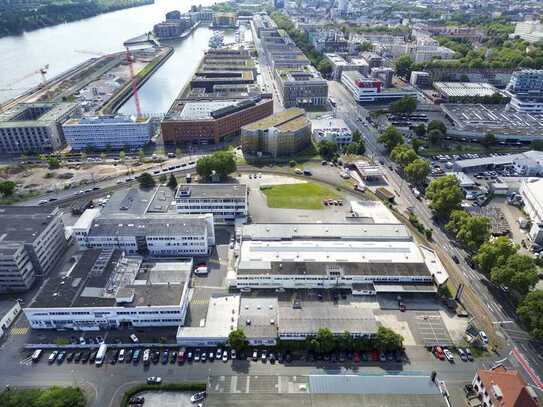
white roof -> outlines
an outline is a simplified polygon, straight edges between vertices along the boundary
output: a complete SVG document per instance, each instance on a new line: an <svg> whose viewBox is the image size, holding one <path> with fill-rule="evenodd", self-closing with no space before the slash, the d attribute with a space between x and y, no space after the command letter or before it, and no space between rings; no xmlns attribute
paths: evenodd
<svg viewBox="0 0 543 407"><path fill-rule="evenodd" d="M100 214L100 208L94 208L90 209L86 209L81 216L77 219L76 223L72 226L72 230L89 230L95 218L97 218Z"/></svg>
<svg viewBox="0 0 543 407"><path fill-rule="evenodd" d="M460 184L461 187L471 187L475 185L475 182L466 174L462 172L447 172L446 175L450 175L455 176Z"/></svg>
<svg viewBox="0 0 543 407"><path fill-rule="evenodd" d="M350 201L351 209L355 213L360 217L367 218L371 218L374 223L393 224L401 224L398 220L390 210L385 206L383 202L377 201Z"/></svg>
<svg viewBox="0 0 543 407"><path fill-rule="evenodd" d="M535 214L539 219L543 219L543 179L531 178L522 181L520 190L522 195L523 195L524 199L528 200L527 204L534 210ZM539 221L538 219L533 221Z"/></svg>
<svg viewBox="0 0 543 407"><path fill-rule="evenodd" d="M495 165L503 165L515 163L518 164L523 163L535 165L543 165L543 152L532 150L526 152L517 154L512 154L501 156L493 156L480 158L461 160L456 161L455 165L461 168L475 167L494 164Z"/></svg>
<svg viewBox="0 0 543 407"><path fill-rule="evenodd" d="M425 246L419 246L420 250L427 266L431 274L438 285L444 284L448 279L448 274L446 270L441 261L435 252L431 249Z"/></svg>

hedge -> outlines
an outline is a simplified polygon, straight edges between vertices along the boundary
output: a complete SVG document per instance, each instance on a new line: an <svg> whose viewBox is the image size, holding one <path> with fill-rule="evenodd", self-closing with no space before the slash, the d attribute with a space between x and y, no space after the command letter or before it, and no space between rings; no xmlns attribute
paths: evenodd
<svg viewBox="0 0 543 407"><path fill-rule="evenodd" d="M166 383L168 384L154 385L145 384L137 385L129 389L124 393L123 398L121 403L121 407L128 407L128 402L131 398L140 393L146 391L192 391L197 392L206 390L206 384L202 383Z"/></svg>

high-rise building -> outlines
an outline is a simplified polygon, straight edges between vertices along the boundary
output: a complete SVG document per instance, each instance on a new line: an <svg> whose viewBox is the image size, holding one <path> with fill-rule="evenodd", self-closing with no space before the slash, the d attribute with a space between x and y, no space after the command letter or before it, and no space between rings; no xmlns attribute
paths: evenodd
<svg viewBox="0 0 543 407"><path fill-rule="evenodd" d="M512 74L507 90L517 93L522 92L543 92L543 70L528 69L526 70L516 71Z"/></svg>

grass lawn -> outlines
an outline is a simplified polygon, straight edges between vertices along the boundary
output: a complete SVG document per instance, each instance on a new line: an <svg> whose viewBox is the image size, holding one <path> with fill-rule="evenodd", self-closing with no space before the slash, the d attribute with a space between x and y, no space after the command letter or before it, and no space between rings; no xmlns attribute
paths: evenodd
<svg viewBox="0 0 543 407"><path fill-rule="evenodd" d="M337 199L341 196L336 192L326 187L315 183L307 182L309 183L289 184L277 185L261 188L262 192L266 195L268 207L273 208L308 209L323 209L325 205L321 202L326 198L333 199Z"/></svg>

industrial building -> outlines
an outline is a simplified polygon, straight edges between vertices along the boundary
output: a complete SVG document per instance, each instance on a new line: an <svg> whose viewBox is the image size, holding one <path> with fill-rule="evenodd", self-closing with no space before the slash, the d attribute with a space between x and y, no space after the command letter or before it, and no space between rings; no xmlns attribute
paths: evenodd
<svg viewBox="0 0 543 407"><path fill-rule="evenodd" d="M325 56L332 65L332 78L340 82L343 71L357 71L365 75L368 75L370 71L370 66L368 62L364 59L354 59L348 62L346 59L336 53L326 53Z"/></svg>
<svg viewBox="0 0 543 407"><path fill-rule="evenodd" d="M134 116L94 116L92 117L72 118L65 122L62 126L66 141L73 150L82 150L90 148L96 150L101 150L120 149L131 150L139 148L147 144L151 139L153 132L153 125L149 117L142 118L138 118Z"/></svg>
<svg viewBox="0 0 543 407"><path fill-rule="evenodd" d="M373 295L383 292L399 292L436 293L437 287L448 279L446 271L435 253L427 248L417 246L404 225L398 224L252 224L241 226L239 251L234 270L230 271L227 277L228 284L235 288L265 289L332 289L337 288L350 289L357 295Z"/></svg>
<svg viewBox="0 0 543 407"><path fill-rule="evenodd" d="M44 285L31 305L23 310L32 329L67 329L86 331L122 328L161 327L183 325L189 301L189 285L192 268L192 259L183 258L170 262L157 262L143 263L143 258L139 256L126 256L121 250L106 249L86 250L77 259L75 264L68 274L50 278Z"/></svg>
<svg viewBox="0 0 543 407"><path fill-rule="evenodd" d="M276 68L274 72L281 97L284 108L294 107L304 107L325 106L328 101L328 85L317 70L310 65L306 65L300 68Z"/></svg>
<svg viewBox="0 0 543 407"><path fill-rule="evenodd" d="M215 222L230 222L237 221L244 222L248 214L248 189L246 185L242 184L185 184L178 187L175 197L175 204L177 213L187 215L212 214Z"/></svg>
<svg viewBox="0 0 543 407"><path fill-rule="evenodd" d="M1 237L0 242L0 293L19 292L27 290L31 287L37 276L46 276L51 270L67 247L67 242L64 232L64 227L60 210L42 207L24 206L0 206Z"/></svg>
<svg viewBox="0 0 543 407"><path fill-rule="evenodd" d="M472 103L478 100L483 100L486 98L498 95L505 99L506 95L497 89L492 85L488 83L458 82L434 82L433 87L445 102L452 103L460 102L461 103L470 102Z"/></svg>
<svg viewBox="0 0 543 407"><path fill-rule="evenodd" d="M479 140L485 137L486 134L490 133L494 134L499 142L510 143L528 143L534 140L540 140L543 133L543 113L523 113L508 109L501 105L463 104L441 104L441 108L446 117L455 125L449 127L446 135L454 138L468 140L468 139Z"/></svg>
<svg viewBox="0 0 543 407"><path fill-rule="evenodd" d="M529 231L529 238L535 243L541 245L543 242L543 179L535 178L522 180L519 192L524 203L524 210L532 222L532 225Z"/></svg>
<svg viewBox="0 0 543 407"><path fill-rule="evenodd" d="M76 240L81 248L109 248L122 250L129 254L151 255L163 257L205 255L209 252L209 247L215 245L215 239L213 215L209 213L198 215L183 215L177 213L174 203L174 192L166 187L158 187L147 191L135 188L114 193L107 204L102 208L86 210L71 229Z"/></svg>
<svg viewBox="0 0 543 407"><path fill-rule="evenodd" d="M352 143L352 132L349 127L343 119L335 118L327 118L325 119L315 119L311 120L312 136L315 143L317 144L323 141L330 141L338 145L339 148L343 148L347 145Z"/></svg>
<svg viewBox="0 0 543 407"><path fill-rule="evenodd" d="M288 156L293 155L307 148L311 143L311 123L307 118L303 109L299 108L291 108L245 126L241 130L241 146L244 153L253 155L260 154L269 155L275 158L281 156Z"/></svg>
<svg viewBox="0 0 543 407"><path fill-rule="evenodd" d="M62 123L71 117L81 113L78 104L74 103L39 102L35 103L22 103L0 114L0 154L46 153L55 151L66 145L62 129Z"/></svg>
<svg viewBox="0 0 543 407"><path fill-rule="evenodd" d="M341 81L350 92L355 100L360 103L388 103L392 101L400 99L405 96L416 96L413 91L402 90L395 88L386 89L381 80L367 77L356 71L349 71L343 73Z"/></svg>

